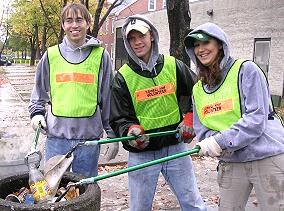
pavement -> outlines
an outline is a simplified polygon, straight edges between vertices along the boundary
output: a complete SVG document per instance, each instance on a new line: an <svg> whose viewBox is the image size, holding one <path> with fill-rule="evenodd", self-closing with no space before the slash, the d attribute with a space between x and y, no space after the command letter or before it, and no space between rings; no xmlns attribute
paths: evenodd
<svg viewBox="0 0 284 211"><path fill-rule="evenodd" d="M0 159L0 179L10 174L15 174L22 171L27 171L27 168L23 161L24 156L30 151L32 142L35 134L30 125L30 120L27 108L34 81L34 68L26 66L11 66L7 67L0 67L0 146L1 150ZM195 173L200 193L209 211L218 210L218 191L216 166L218 161L212 158L192 156ZM123 174L98 181L101 191L101 211L128 210L128 202L129 198L127 186L127 173ZM160 175L153 204L153 210L172 210L170 211L180 210L178 202L163 177ZM119 152L115 159L107 162L104 157L104 153L106 145L101 145L101 154L99 162L99 175L106 174L127 167L127 159L128 153L122 147L121 142ZM251 193L247 206L245 211L258 211L257 202L254 191ZM44 146L44 141L45 137L41 134L39 138L38 149L43 152ZM188 146L191 148L194 143Z"/></svg>

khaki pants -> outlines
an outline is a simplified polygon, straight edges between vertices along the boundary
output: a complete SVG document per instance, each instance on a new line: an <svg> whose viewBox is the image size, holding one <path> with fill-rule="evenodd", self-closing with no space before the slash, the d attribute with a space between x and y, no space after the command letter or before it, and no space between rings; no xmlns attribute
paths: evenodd
<svg viewBox="0 0 284 211"><path fill-rule="evenodd" d="M220 161L218 168L218 181L220 193L220 200L219 211L245 211L245 207L252 189L254 188L259 205L259 208L263 211L284 211L284 154L274 156L256 161L241 163L228 163Z"/></svg>

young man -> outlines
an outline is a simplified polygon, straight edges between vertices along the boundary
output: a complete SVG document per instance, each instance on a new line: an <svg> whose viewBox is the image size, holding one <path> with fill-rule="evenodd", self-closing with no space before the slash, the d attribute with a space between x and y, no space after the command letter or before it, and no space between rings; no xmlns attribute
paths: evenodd
<svg viewBox="0 0 284 211"><path fill-rule="evenodd" d="M87 31L90 27L91 19L89 12L84 5L73 3L63 8L61 19L61 23L66 35L61 44L49 48L40 61L36 70L35 83L30 102L29 109L32 126L35 130L41 121L42 131L47 134L47 139L45 143L45 161L54 156L66 154L69 151L78 143L87 140L101 139L105 130L109 138L115 136L109 125L110 95L110 82L112 78L111 61L108 53L104 49L100 47L100 42L93 37L87 38ZM97 175L98 161L100 150L100 146L79 146L74 152L74 159L72 163L72 171L83 175L89 177ZM110 144L107 160L115 157L118 151L118 143Z"/></svg>
<svg viewBox="0 0 284 211"><path fill-rule="evenodd" d="M136 15L128 18L122 28L124 43L129 56L129 62L120 68L113 81L111 92L111 105L110 124L112 128L118 136L137 136L137 140L123 142L123 147L129 151L128 165L131 166L160 158L182 152L187 150L187 146L183 141L192 137L190 125L182 122L182 115L179 104L182 96L186 96L188 100L187 108L189 113L191 106L190 98L195 76L187 67L184 63L170 56L166 56L159 54L158 45L158 32L151 22L142 16ZM188 156L128 173L130 198L130 211L151 211L154 196L159 175L161 172L179 201L182 210L207 210L197 188L195 176L193 171L191 158ZM180 140L173 135L150 138L144 133L158 132L172 130L176 129L180 123L181 135Z"/></svg>

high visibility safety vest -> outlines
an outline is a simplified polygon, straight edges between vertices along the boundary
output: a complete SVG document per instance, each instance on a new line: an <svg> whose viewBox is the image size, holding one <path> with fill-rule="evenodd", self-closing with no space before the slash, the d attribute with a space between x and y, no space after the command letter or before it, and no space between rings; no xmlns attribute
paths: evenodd
<svg viewBox="0 0 284 211"><path fill-rule="evenodd" d="M177 100L176 93L176 65L175 58L170 56L164 56L164 64L163 68L159 74L153 78L144 77L140 75L135 72L126 64L122 66L119 70L125 80L130 93L136 114L140 124L146 130L154 129L163 127L178 123L180 120L180 113Z"/></svg>
<svg viewBox="0 0 284 211"><path fill-rule="evenodd" d="M202 124L208 128L213 130L220 131L227 129L241 118L242 113L241 109L240 96L238 84L239 76L239 71L241 66L246 60L239 59L234 62L228 73L225 80L221 86L216 90L212 93L207 93L204 89L200 80L194 85L193 89L193 93L197 114ZM273 104L271 99L269 104L273 111L273 115L280 120L283 126L283 122L280 116L275 113ZM259 68L258 68L262 75L267 79L263 71Z"/></svg>
<svg viewBox="0 0 284 211"><path fill-rule="evenodd" d="M100 47L96 48L93 48L89 55L85 60L78 64L73 64L66 61L61 54L58 46L54 46L47 49L48 57L50 68L50 84L51 106L51 110L54 116L79 118L92 116L96 111L98 100L98 77L100 69L101 61L104 49Z"/></svg>
<svg viewBox="0 0 284 211"><path fill-rule="evenodd" d="M218 131L221 131L228 128L233 124L237 122L241 117L240 96L238 86L238 78L239 70L244 60L236 60L230 69L222 85L216 90L212 93L207 93L204 89L200 80L194 85L193 90L193 95L197 113L202 124L206 126L207 128Z"/></svg>

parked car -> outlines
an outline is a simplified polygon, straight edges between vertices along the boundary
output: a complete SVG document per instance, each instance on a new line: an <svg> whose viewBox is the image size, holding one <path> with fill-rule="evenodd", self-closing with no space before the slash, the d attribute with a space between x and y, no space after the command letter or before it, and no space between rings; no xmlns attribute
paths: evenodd
<svg viewBox="0 0 284 211"><path fill-rule="evenodd" d="M0 60L0 66L8 66L12 65L13 61L13 58L12 57L2 56Z"/></svg>

